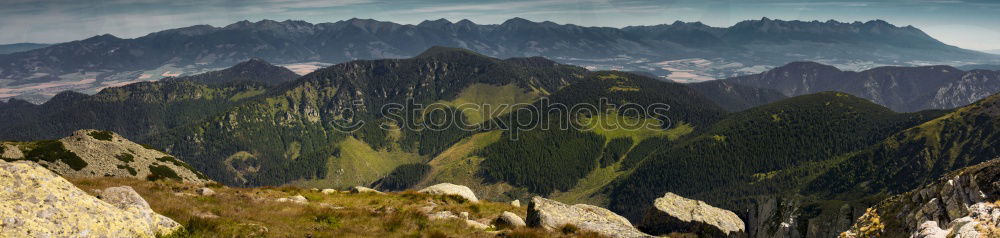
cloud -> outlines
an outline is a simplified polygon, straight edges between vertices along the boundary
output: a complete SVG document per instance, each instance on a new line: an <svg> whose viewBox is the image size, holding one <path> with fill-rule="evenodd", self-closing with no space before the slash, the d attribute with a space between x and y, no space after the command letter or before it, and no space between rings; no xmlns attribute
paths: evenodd
<svg viewBox="0 0 1000 238"><path fill-rule="evenodd" d="M303 0L265 0L262 2L271 7L284 8L323 8L338 7L355 5L373 3L376 1L370 0L343 0L325 1Z"/></svg>

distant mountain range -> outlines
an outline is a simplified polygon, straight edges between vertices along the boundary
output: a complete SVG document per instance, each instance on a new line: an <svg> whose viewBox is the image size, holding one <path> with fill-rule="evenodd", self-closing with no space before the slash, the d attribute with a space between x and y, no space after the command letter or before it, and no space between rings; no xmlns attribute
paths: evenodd
<svg viewBox="0 0 1000 238"><path fill-rule="evenodd" d="M435 45L470 49L488 56L501 58L514 57L543 56L559 62L578 65L593 69L644 71L678 81L700 81L759 72L794 61L815 61L849 69L865 69L880 65L957 64L991 64L1000 62L1000 56L945 45L912 26L898 27L881 20L855 23L786 21L767 19L743 21L730 27L712 27L696 22L619 28L578 26L513 18L501 24L482 25L466 20L451 22L443 19L411 25L364 19L358 19L316 24L300 21L242 21L223 27L200 25L163 31L132 39L122 39L109 34L0 56L0 98L20 97L39 104L63 89L93 93L106 86L203 72L229 66L254 57L281 65L297 67L322 63L336 63L359 59L399 58L411 57Z"/></svg>
<svg viewBox="0 0 1000 238"><path fill-rule="evenodd" d="M789 97L828 91L839 91L862 97L900 112L910 112L928 109L947 109L967 105L1000 91L1000 71L980 70L965 71L949 66L893 67L879 67L859 72L843 71L832 66L811 62L795 62L758 74L735 77L723 80L735 84L764 89L774 89Z"/></svg>
<svg viewBox="0 0 1000 238"><path fill-rule="evenodd" d="M837 83L890 84L881 95L919 95L906 79L933 82L955 80L938 77L970 74L945 66L880 68L862 72L847 72L815 63L795 63L757 75L693 84L660 81L642 74L612 71L594 71L537 57L496 59L463 49L434 47L408 59L357 60L334 65L288 81L289 71L256 58L221 71L107 88L93 95L65 91L40 106L19 99L0 103L0 130L0 140L42 140L59 138L83 127L114 131L120 136L167 152L218 182L235 186L286 185L339 189L370 184L388 190L402 190L445 182L468 186L482 198L494 201L522 200L537 195L568 203L586 203L608 208L635 221L652 200L670 191L733 211L744 220L750 237L831 237L844 230L871 205L885 197L904 192L952 170L998 157L1000 145L1000 93L956 109L898 113L864 98L841 92L808 93L817 86ZM515 140L510 130L500 129L499 122L533 117L532 113L553 116L552 112L532 110L480 111L459 110L462 105L540 104L543 97L561 105L599 104L597 111L570 115L572 125L656 122L662 117L631 115L601 105L601 98L616 103L667 104L670 127L625 128L526 130ZM454 118L433 113L416 114L393 120L379 107L408 100L441 105ZM460 120L486 126L477 130L416 130L401 125L419 122L446 122ZM339 131L337 122L367 121L358 131ZM807 90L799 90L791 76L805 74ZM769 81L783 87L763 88L739 84ZM537 121L556 129L558 116ZM786 94L805 94L786 98Z"/></svg>
<svg viewBox="0 0 1000 238"><path fill-rule="evenodd" d="M14 44L8 44L0 45L0 54L8 54L12 53L32 50L46 47L51 45L49 44L27 43L16 43Z"/></svg>

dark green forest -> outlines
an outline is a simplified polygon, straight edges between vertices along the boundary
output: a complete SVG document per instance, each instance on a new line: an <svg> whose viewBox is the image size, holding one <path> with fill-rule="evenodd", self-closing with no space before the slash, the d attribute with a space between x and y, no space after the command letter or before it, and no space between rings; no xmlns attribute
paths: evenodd
<svg viewBox="0 0 1000 238"><path fill-rule="evenodd" d="M668 191L737 211L747 210L736 203L756 195L781 193L791 191L805 182L808 176L783 178L776 187L767 187L754 183L784 170L830 160L840 155L861 149L878 142L892 134L931 119L943 113L938 111L915 113L896 113L864 99L837 92L827 92L791 98L729 115L698 136L672 146L668 149L661 148L644 161L639 163L635 172L617 183L610 191L611 209L632 218L638 217L644 208L634 204L645 204Z"/></svg>

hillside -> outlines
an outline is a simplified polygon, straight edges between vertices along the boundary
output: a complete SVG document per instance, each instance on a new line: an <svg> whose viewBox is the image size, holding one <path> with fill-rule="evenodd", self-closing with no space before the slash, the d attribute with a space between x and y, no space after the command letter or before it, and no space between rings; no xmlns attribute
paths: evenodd
<svg viewBox="0 0 1000 238"><path fill-rule="evenodd" d="M51 44L28 43L16 43L14 44L8 44L0 45L0 54L7 54L19 52L32 50L46 47Z"/></svg>
<svg viewBox="0 0 1000 238"><path fill-rule="evenodd" d="M92 91L110 82L132 81L140 77L151 80L212 70L256 58L283 65L313 64L317 62L333 64L362 59L403 58L415 56L433 46L462 47L496 58L543 56L560 62L603 69L640 70L682 81L697 81L706 78L724 78L749 72L753 73L794 61L815 60L841 65L855 65L861 62L868 67L880 65L916 65L925 62L937 63L996 64L1000 56L963 49L944 44L912 26L896 26L884 21L852 22L787 21L770 19L747 20L728 27L711 27L698 22L617 28L589 27L545 21L535 22L520 18L512 18L500 24L477 24L467 20L452 22L443 19L423 22L413 25L366 19L353 19L317 24L301 21L242 21L220 27L199 25L161 31L132 39L124 39L111 35L103 35L0 56L0 87L11 90L0 99L13 97L32 100L38 104L60 90ZM60 87L45 83L65 85Z"/></svg>
<svg viewBox="0 0 1000 238"><path fill-rule="evenodd" d="M116 131L128 138L142 142L150 135L178 127L190 122L202 120L218 112L249 101L271 90L266 85L289 80L296 75L286 69L271 65L261 61L249 61L224 70L171 80L154 82L140 82L117 87L108 87L93 95L89 95L67 91L59 94L44 104L35 105L25 101L13 99L8 102L0 102L0 119L8 123L0 124L0 140L39 140L59 138L80 129L94 129ZM201 82L217 84L207 85Z"/></svg>
<svg viewBox="0 0 1000 238"><path fill-rule="evenodd" d="M75 132L70 136L57 140L25 142L0 142L0 159L7 161L17 161L22 160L35 162L46 168L66 177L112 177L156 180L161 179L173 179L185 182L198 184L210 182L206 176L194 169L186 163L175 158L170 155L130 141L110 131L86 130L80 130Z"/></svg>
<svg viewBox="0 0 1000 238"><path fill-rule="evenodd" d="M617 178L615 172L630 160L627 154L639 145L653 141L664 143L675 140L692 132L706 128L720 118L725 112L694 90L678 83L666 83L638 75L619 72L595 72L578 82L570 85L549 96L546 104L557 105L596 105L596 111L588 111L562 119L563 114L549 112L541 102L537 103L539 110L526 111L520 110L504 118L514 118L507 121L528 121L524 118L550 118L537 122L547 127L531 127L528 131L505 130L495 142L472 154L481 158L479 174L486 182L502 182L519 187L526 187L528 192L547 196L553 192L583 193L578 196L591 196L595 192L581 186L602 186ZM663 115L635 115L624 109L627 103L643 107L656 104L671 105ZM610 170L614 175L597 177L594 173L605 173ZM560 129L566 123L574 123L570 130ZM601 104L602 99L619 106ZM566 198L565 202L581 202ZM641 126L632 128L625 125Z"/></svg>
<svg viewBox="0 0 1000 238"><path fill-rule="evenodd" d="M891 67L880 67L859 72L843 71L832 66L811 62L794 62L759 74L734 77L723 80L730 83L765 89L776 90L787 96L795 96L826 91L839 91L867 99L896 111L909 112L930 109L948 109L964 106L991 95L1000 92L1000 71L978 70L965 71L949 66Z"/></svg>
<svg viewBox="0 0 1000 238"><path fill-rule="evenodd" d="M897 113L864 99L837 92L826 92L790 98L728 115L695 137L667 147L662 147L637 164L634 172L614 183L605 191L610 197L609 208L635 220L644 207L634 205L649 201L666 191L701 200L735 211L751 224L757 224L758 219L750 212L765 202L760 199L794 193L796 187L808 182L809 175L799 175L770 179L781 171L801 167L813 167L837 161L837 156L867 147L890 135L938 116L942 112ZM759 227L748 227L753 236Z"/></svg>
<svg viewBox="0 0 1000 238"><path fill-rule="evenodd" d="M998 145L1000 136L1000 94L989 97L935 119L892 135L876 145L851 155L842 163L819 177L810 185L806 191L836 198L838 194L898 194L928 183L948 172L996 158L1000 153Z"/></svg>
<svg viewBox="0 0 1000 238"><path fill-rule="evenodd" d="M389 117L383 109L384 105L404 105L409 102L423 104L437 103L453 112L458 104L479 105L486 103L530 103L538 96L554 92L587 73L583 68L562 65L540 58L515 58L504 60L486 57L466 50L443 48L432 48L422 55L410 59L357 61L335 65L309 74L290 84L281 85L259 100L221 112L216 116L157 136L150 143L168 150L182 158L197 158L192 164L222 182L237 185L276 185L298 180L302 183L317 183L338 188L369 184L387 175L397 166L410 163L422 163L471 133L456 127L443 131L421 129L422 122L438 114L408 114L403 118ZM353 121L364 121L365 125L352 133L345 133L339 126ZM474 110L466 110L458 117L471 119L474 114L481 120L491 119ZM495 97L482 97L468 90L496 92ZM401 129L387 131L379 128L384 125Z"/></svg>
<svg viewBox="0 0 1000 238"><path fill-rule="evenodd" d="M725 80L717 80L711 81L687 84L688 86L696 90L702 95L708 98L725 109L731 112L741 111L749 108L774 102L789 97L776 90L772 89L750 87Z"/></svg>
<svg viewBox="0 0 1000 238"><path fill-rule="evenodd" d="M192 81L208 85L217 85L230 83L247 82L256 82L271 86L276 85L295 80L300 76L296 74L287 68L273 65L261 59L253 58L252 59L239 63L231 67L217 71L213 71L190 76L176 77L167 78L163 81L176 80L182 81L185 80Z"/></svg>

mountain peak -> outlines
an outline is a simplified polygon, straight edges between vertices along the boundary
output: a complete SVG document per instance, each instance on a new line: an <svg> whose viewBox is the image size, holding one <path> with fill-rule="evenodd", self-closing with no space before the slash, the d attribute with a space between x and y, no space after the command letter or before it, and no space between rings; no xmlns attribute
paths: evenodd
<svg viewBox="0 0 1000 238"><path fill-rule="evenodd" d="M519 25L532 24L537 23L523 18L518 17L514 17L514 18L509 19L502 23L501 25Z"/></svg>
<svg viewBox="0 0 1000 238"><path fill-rule="evenodd" d="M209 72L196 75L181 77L171 80L187 80L212 85L222 84L241 81L249 81L260 82L271 85L275 85L296 79L299 75L284 67L274 65L262 59L255 57L222 70Z"/></svg>
<svg viewBox="0 0 1000 238"><path fill-rule="evenodd" d="M792 62L782 66L772 69L772 71L796 70L813 69L822 69L832 71L841 71L841 70L833 66L828 65L810 61L799 61L795 62Z"/></svg>
<svg viewBox="0 0 1000 238"><path fill-rule="evenodd" d="M101 34L103 35L99 35L88 38L82 41L95 41L114 40L122 40L122 39L111 34Z"/></svg>
<svg viewBox="0 0 1000 238"><path fill-rule="evenodd" d="M273 65L266 61L260 58L254 57L241 63L237 64L237 66L244 65L260 65L273 66Z"/></svg>
<svg viewBox="0 0 1000 238"><path fill-rule="evenodd" d="M435 20L427 20L423 21L416 26L420 27L439 28L443 28L449 26L453 24L452 22L446 19L442 18Z"/></svg>
<svg viewBox="0 0 1000 238"><path fill-rule="evenodd" d="M456 48L440 46L432 46L414 58L429 58L447 56L455 56L457 55L464 56L487 57L482 55L471 50L466 49L462 48Z"/></svg>

